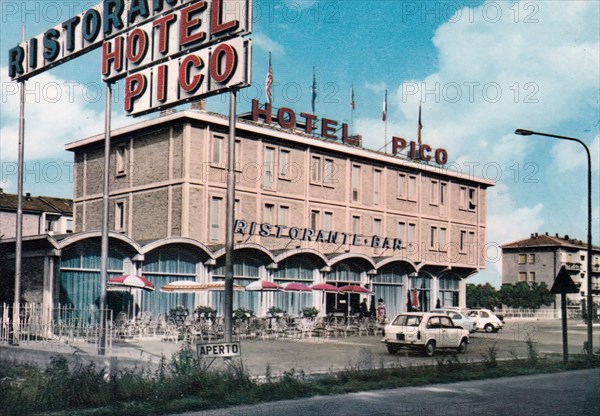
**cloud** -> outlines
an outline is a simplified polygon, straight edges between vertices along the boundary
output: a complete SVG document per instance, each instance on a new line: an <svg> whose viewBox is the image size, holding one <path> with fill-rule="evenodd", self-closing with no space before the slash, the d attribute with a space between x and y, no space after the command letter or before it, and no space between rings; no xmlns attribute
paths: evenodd
<svg viewBox="0 0 600 416"><path fill-rule="evenodd" d="M100 83L83 84L75 81L60 79L47 72L35 77L25 83L26 93L25 116L25 156L27 160L60 158L64 159L65 154L64 147L65 143L104 132L104 114L94 109L99 105L103 109L104 97L104 84ZM0 121L0 153L4 162L17 159L18 149L19 89L17 84L3 77L7 72L7 67L0 67L0 83L2 90L1 100L2 110ZM121 115L113 116L112 127L116 127L132 122Z"/></svg>
<svg viewBox="0 0 600 416"><path fill-rule="evenodd" d="M279 43L271 39L267 36L261 33L257 33L252 35L253 45L264 50L268 52L272 52L272 54L278 57L283 57L285 54L285 50L283 46Z"/></svg>
<svg viewBox="0 0 600 416"><path fill-rule="evenodd" d="M551 153L553 157L553 163L554 167L559 173L563 173L577 171L587 171L587 159L585 156L585 152L581 145L577 143L570 142L563 140L559 140L552 148ZM600 135L597 135L591 143L586 144L590 152L592 167L592 171L598 172L600 169L599 163L600 159Z"/></svg>
<svg viewBox="0 0 600 416"><path fill-rule="evenodd" d="M365 82L364 87L368 90L374 93L379 94L383 94L386 88L387 88L384 82L377 83Z"/></svg>
<svg viewBox="0 0 600 416"><path fill-rule="evenodd" d="M285 6L290 8L299 9L305 9L309 8L313 6L317 3L317 0L285 0Z"/></svg>

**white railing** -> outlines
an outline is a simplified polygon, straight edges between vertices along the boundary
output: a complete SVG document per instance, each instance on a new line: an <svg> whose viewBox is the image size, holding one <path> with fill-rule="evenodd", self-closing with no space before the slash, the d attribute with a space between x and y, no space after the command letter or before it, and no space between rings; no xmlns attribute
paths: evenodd
<svg viewBox="0 0 600 416"><path fill-rule="evenodd" d="M25 303L19 305L19 323L16 340L14 335L13 312L13 304L0 304L0 343L14 343L53 342L63 344L75 345L84 343L88 345L92 344L100 345L100 311L96 309L82 310L61 306L53 308L44 308L41 304ZM105 339L107 351L112 347L112 310L106 310L107 329Z"/></svg>
<svg viewBox="0 0 600 416"><path fill-rule="evenodd" d="M561 319L561 309L545 308L535 309L513 308L503 308L495 310L497 314L502 316L506 319ZM567 308L567 319L577 319L581 318L581 312L579 307L574 308Z"/></svg>

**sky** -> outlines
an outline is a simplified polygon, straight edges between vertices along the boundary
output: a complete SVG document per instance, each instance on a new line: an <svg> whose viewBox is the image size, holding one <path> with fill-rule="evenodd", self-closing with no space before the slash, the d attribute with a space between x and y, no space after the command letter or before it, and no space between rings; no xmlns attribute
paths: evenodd
<svg viewBox="0 0 600 416"><path fill-rule="evenodd" d="M363 135L363 146L380 150L392 135L414 140L417 134L419 102L422 108L422 140L433 148L446 148L449 155L449 168L497 182L487 193L487 267L469 282L500 284L501 263L497 246L540 232L587 240L587 163L583 147L575 143L536 136L525 137L514 135L516 127L581 139L591 149L593 192L593 243L600 246L600 1L502 1L298 0L253 0L253 39L252 85L238 93L238 113L249 111L252 98L265 102L264 85L270 51L274 76L273 105L311 113L311 89L314 71L317 82L316 115L349 123L353 133ZM104 85L101 80L98 50L36 76L26 83L25 172L24 192L41 195L72 197L72 154L63 150L66 143L104 131ZM26 26L26 38L38 35L89 8L100 1L0 1L0 186L7 192L16 193L19 103L18 85L9 80L7 65L8 50L20 42L22 25ZM117 127L141 121L123 115L123 85L115 86L112 124ZM208 99L208 110L228 114L227 94ZM382 106L386 89L388 93L388 125L382 121ZM356 107L351 111L350 96L353 88Z"/></svg>

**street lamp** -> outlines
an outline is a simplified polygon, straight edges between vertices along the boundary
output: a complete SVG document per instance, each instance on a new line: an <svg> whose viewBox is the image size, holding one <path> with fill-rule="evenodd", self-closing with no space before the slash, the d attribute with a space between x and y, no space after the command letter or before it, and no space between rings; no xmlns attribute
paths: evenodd
<svg viewBox="0 0 600 416"><path fill-rule="evenodd" d="M592 359L593 349L592 314L593 314L592 281L592 193L591 158L589 149L584 142L576 138L569 137L538 132L522 129L516 129L514 134L525 136L537 135L577 142L583 146L587 154L588 170L588 203L587 246L587 314L588 318L587 323L587 353L589 358Z"/></svg>

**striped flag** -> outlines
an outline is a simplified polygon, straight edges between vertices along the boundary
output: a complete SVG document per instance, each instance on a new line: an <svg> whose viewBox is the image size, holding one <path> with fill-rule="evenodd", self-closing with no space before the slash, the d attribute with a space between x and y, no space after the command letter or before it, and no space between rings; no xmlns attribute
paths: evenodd
<svg viewBox="0 0 600 416"><path fill-rule="evenodd" d="M421 119L421 102L419 106L418 125L418 136L417 134L418 141L418 145L421 146L421 132L423 127Z"/></svg>
<svg viewBox="0 0 600 416"><path fill-rule="evenodd" d="M383 104L382 117L382 121L384 121L384 123L387 119L387 90L386 88Z"/></svg>
<svg viewBox="0 0 600 416"><path fill-rule="evenodd" d="M317 84L316 80L315 67L313 67L313 81L311 89L312 97L312 109L313 115L315 112L315 105L317 97Z"/></svg>
<svg viewBox="0 0 600 416"><path fill-rule="evenodd" d="M267 75L265 83L265 90L266 94L267 102L271 103L272 101L272 93L273 75L271 61L271 52L269 52L269 58Z"/></svg>
<svg viewBox="0 0 600 416"><path fill-rule="evenodd" d="M355 108L355 99L353 86L352 84L351 91L351 107L353 111Z"/></svg>

